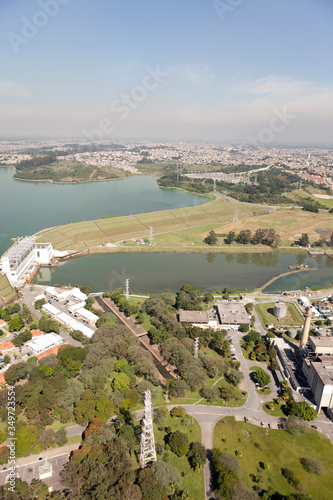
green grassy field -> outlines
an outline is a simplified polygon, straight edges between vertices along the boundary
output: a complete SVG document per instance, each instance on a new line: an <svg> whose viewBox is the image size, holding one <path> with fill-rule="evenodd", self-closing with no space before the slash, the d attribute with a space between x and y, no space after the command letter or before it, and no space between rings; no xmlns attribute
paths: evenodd
<svg viewBox="0 0 333 500"><path fill-rule="evenodd" d="M330 499L333 486L333 447L330 441L320 433L311 429L301 434L294 436L283 430L272 430L266 429L242 422L237 422L230 416L219 421L216 426L214 436L214 446L227 453L234 455L236 450L240 450L244 456L239 459L242 470L242 479L248 486L253 487L255 483L251 480L250 473L260 477L259 487L266 490L271 488L283 495L288 495L296 492L295 488L288 483L281 473L281 467L291 469L304 486L308 494L315 500ZM323 464L325 471L320 474L312 474L305 471L300 462L301 458L310 456L318 460ZM260 461L270 463L270 470L262 470L259 465Z"/></svg>
<svg viewBox="0 0 333 500"><path fill-rule="evenodd" d="M281 238L280 249L297 252L302 250L289 246L304 232L308 233L311 242L320 238L316 230L331 229L333 220L332 214L321 211L317 214L303 211L299 209L281 208L274 210L272 208L230 201L217 201L192 207L120 217L102 218L95 221L80 222L57 227L50 230L45 230L38 234L37 242L50 242L57 250L66 250L81 251L87 249L95 253L130 251L168 251L172 252L177 251L214 252L218 251L247 252L267 252L273 250L269 247L260 245L256 246L235 244L225 246L224 237L231 230L237 233L244 229L249 229L253 232L259 228L271 228L276 230ZM220 236L217 245L210 247L204 244L203 240L212 228ZM136 244L133 240L147 238L149 234L149 227L153 227L156 245L154 246ZM239 221L233 222L237 209Z"/></svg>
<svg viewBox="0 0 333 500"><path fill-rule="evenodd" d="M295 327L303 324L304 320L302 316L293 303L286 303L287 307L287 316L279 321L273 314L274 307L274 303L264 303L262 304L256 304L255 307L259 316L261 322L263 326L264 326L270 323L274 325L286 325Z"/></svg>
<svg viewBox="0 0 333 500"><path fill-rule="evenodd" d="M314 201L318 202L330 209L333 208L333 198L332 193L322 189L318 187L307 187L306 190L294 191L287 196L298 201L310 197ZM322 198L322 196L329 196L329 199Z"/></svg>
<svg viewBox="0 0 333 500"><path fill-rule="evenodd" d="M50 242L57 250L82 250L123 241L135 238L148 238L150 227L153 227L157 247L165 244L158 235L162 233L170 233L165 236L172 239L168 243L172 246L186 246L196 239L203 248L202 239L210 228L215 228L230 221L234 216L236 208L240 218L262 213L268 209L246 204L219 201L214 203L179 209L128 216L76 223L57 227L48 231L43 231L37 238L37 242ZM179 230L193 230L195 227L195 232L179 237Z"/></svg>
<svg viewBox="0 0 333 500"><path fill-rule="evenodd" d="M168 453L168 462L178 470L182 475L183 489L189 491L190 497L196 500L203 500L205 496L204 493L204 479L203 470L193 471L190 466L187 457L179 457L170 451ZM170 417L161 425L154 424L154 432L156 444L164 442L165 431L163 430L165 426L170 426L173 432L179 430L187 435L189 442L196 441L201 443L201 430L197 421L191 417L193 423L186 426L182 424L182 418L178 417L174 418ZM158 458L162 458L159 455Z"/></svg>

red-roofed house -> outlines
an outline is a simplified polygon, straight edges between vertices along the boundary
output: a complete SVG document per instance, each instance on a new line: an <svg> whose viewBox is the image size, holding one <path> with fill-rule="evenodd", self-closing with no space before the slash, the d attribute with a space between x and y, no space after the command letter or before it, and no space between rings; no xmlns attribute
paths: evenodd
<svg viewBox="0 0 333 500"><path fill-rule="evenodd" d="M0 327L3 327L7 325L6 321L5 321L2 319L0 319Z"/></svg>
<svg viewBox="0 0 333 500"><path fill-rule="evenodd" d="M0 352L4 352L9 351L15 348L14 344L11 342L4 341L0 346Z"/></svg>
<svg viewBox="0 0 333 500"><path fill-rule="evenodd" d="M44 332L38 329L37 330L33 329L34 330L31 330L32 337L37 337L44 334Z"/></svg>

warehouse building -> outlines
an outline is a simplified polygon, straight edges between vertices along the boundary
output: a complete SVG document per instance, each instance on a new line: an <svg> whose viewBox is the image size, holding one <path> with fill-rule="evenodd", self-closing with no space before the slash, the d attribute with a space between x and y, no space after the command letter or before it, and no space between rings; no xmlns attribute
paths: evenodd
<svg viewBox="0 0 333 500"><path fill-rule="evenodd" d="M240 325L245 324L250 324L250 318L245 308L244 304L237 302L228 302L220 301L216 303L219 320L220 325L225 329L238 329Z"/></svg>

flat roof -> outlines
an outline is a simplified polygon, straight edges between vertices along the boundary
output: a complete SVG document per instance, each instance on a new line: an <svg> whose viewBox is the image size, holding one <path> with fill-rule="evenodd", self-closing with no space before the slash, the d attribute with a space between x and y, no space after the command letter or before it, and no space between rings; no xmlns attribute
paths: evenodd
<svg viewBox="0 0 333 500"><path fill-rule="evenodd" d="M76 311L79 314L86 319L95 323L99 318L98 316L83 307L82 307Z"/></svg>
<svg viewBox="0 0 333 500"><path fill-rule="evenodd" d="M31 251L35 246L35 238L33 237L24 237L12 245L5 253L2 257L8 258L11 260L19 260L25 255L27 251Z"/></svg>
<svg viewBox="0 0 333 500"><path fill-rule="evenodd" d="M330 362L324 362L326 363L318 362L312 362L311 364L324 385L329 385L333 386L333 360Z"/></svg>
<svg viewBox="0 0 333 500"><path fill-rule="evenodd" d="M317 337L309 336L309 342L313 344L316 347L333 347L333 337Z"/></svg>
<svg viewBox="0 0 333 500"><path fill-rule="evenodd" d="M51 304L46 303L46 304L43 305L42 308L44 311L54 316L56 316L60 314L61 312L60 310Z"/></svg>
<svg viewBox="0 0 333 500"><path fill-rule="evenodd" d="M218 302L216 305L220 319L222 324L249 324L250 322L249 316L245 308L244 304L237 302Z"/></svg>
<svg viewBox="0 0 333 500"><path fill-rule="evenodd" d="M61 336L54 333L49 333L35 338L26 344L31 350L38 354L55 346L58 345L62 344L63 340Z"/></svg>
<svg viewBox="0 0 333 500"><path fill-rule="evenodd" d="M90 328L89 328L81 323L71 316L65 313L61 313L57 318L58 319L74 330L78 330L82 332L87 337L91 338L95 332Z"/></svg>
<svg viewBox="0 0 333 500"><path fill-rule="evenodd" d="M208 323L209 319L208 311L196 311L180 310L179 313L179 322L198 323Z"/></svg>

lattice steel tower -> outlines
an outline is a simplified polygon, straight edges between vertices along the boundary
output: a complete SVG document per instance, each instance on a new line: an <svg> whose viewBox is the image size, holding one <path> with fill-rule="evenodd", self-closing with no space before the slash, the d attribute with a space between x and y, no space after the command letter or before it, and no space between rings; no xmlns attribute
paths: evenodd
<svg viewBox="0 0 333 500"><path fill-rule="evenodd" d="M125 297L128 302L130 298L129 289L129 279L126 279L125 284Z"/></svg>
<svg viewBox="0 0 333 500"><path fill-rule="evenodd" d="M151 246L155 245L154 235L153 232L153 227L150 226L149 244Z"/></svg>
<svg viewBox="0 0 333 500"><path fill-rule="evenodd" d="M139 463L141 468L145 468L147 465L149 463L157 460L155 446L155 441L154 436L152 416L151 403L151 393L148 389L145 393L145 407L143 419L143 424L141 437L140 448Z"/></svg>
<svg viewBox="0 0 333 500"><path fill-rule="evenodd" d="M194 357L197 358L198 358L199 341L199 338L195 338L194 347Z"/></svg>

